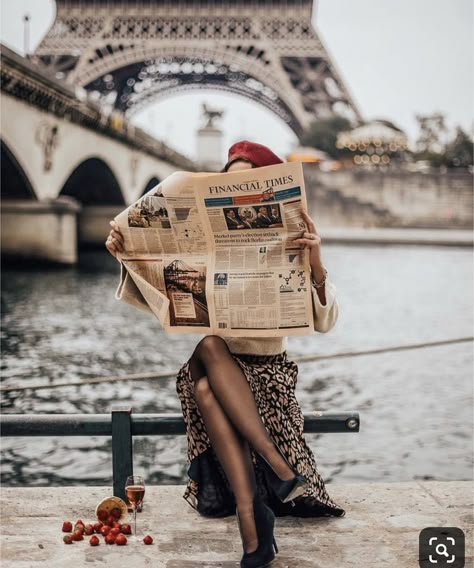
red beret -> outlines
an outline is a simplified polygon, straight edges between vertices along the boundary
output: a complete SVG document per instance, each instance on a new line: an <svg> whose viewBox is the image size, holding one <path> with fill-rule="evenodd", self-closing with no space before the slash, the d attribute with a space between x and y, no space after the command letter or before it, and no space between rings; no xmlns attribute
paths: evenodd
<svg viewBox="0 0 474 568"><path fill-rule="evenodd" d="M263 145L245 140L233 144L229 149L228 154L228 161L224 169L227 170L231 163L241 158L248 160L258 167L268 166L283 163L283 161L267 147Z"/></svg>

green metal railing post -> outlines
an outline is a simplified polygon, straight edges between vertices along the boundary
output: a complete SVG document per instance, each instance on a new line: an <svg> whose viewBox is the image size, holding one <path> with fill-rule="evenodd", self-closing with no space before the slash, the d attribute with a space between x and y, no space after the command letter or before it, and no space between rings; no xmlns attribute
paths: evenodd
<svg viewBox="0 0 474 568"><path fill-rule="evenodd" d="M113 491L114 495L126 501L125 486L126 480L128 476L133 475L133 455L132 424L131 420L132 408L125 409L113 409L111 421L112 427L112 459L113 481Z"/></svg>

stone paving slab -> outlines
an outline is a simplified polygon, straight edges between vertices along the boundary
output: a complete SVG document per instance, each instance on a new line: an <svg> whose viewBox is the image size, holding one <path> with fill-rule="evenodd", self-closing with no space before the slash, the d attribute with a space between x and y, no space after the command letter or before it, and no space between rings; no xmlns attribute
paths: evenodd
<svg viewBox="0 0 474 568"><path fill-rule="evenodd" d="M120 568L238 568L242 549L235 515L219 519L201 517L182 497L184 486L147 486L144 509L138 516L138 529L141 534L152 534L155 544L130 543L123 547L105 545L102 538L99 547L90 547L88 539L69 545L63 544L61 528L63 520L93 522L96 503L112 493L109 487L1 488L1 568L54 568L98 566ZM333 484L328 485L332 497L346 509L346 516L341 518L310 518L276 517L275 537L280 551L271 568L412 568L418 566L418 539L421 529L430 526L457 526L466 534L466 567L473 566L473 482L416 482Z"/></svg>

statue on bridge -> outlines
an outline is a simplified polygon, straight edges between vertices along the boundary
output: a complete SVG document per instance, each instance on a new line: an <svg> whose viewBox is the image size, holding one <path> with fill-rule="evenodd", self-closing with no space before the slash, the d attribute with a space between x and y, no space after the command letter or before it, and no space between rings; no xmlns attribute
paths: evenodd
<svg viewBox="0 0 474 568"><path fill-rule="evenodd" d="M213 109L209 108L205 102L202 102L203 118L207 121L203 128L215 128L216 126L214 123L215 119L222 118L224 111L222 110Z"/></svg>

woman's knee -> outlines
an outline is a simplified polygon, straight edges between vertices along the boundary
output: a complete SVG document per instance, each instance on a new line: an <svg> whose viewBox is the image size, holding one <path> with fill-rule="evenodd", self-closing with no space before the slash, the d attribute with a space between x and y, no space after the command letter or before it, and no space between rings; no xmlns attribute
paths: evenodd
<svg viewBox="0 0 474 568"><path fill-rule="evenodd" d="M194 392L196 400L200 402L204 402L210 398L213 394L207 377L203 376L194 382Z"/></svg>
<svg viewBox="0 0 474 568"><path fill-rule="evenodd" d="M226 342L221 337L213 335L208 335L201 340L197 345L194 353L198 356L201 361L207 362L211 361L216 358L220 357L224 354L229 352Z"/></svg>

